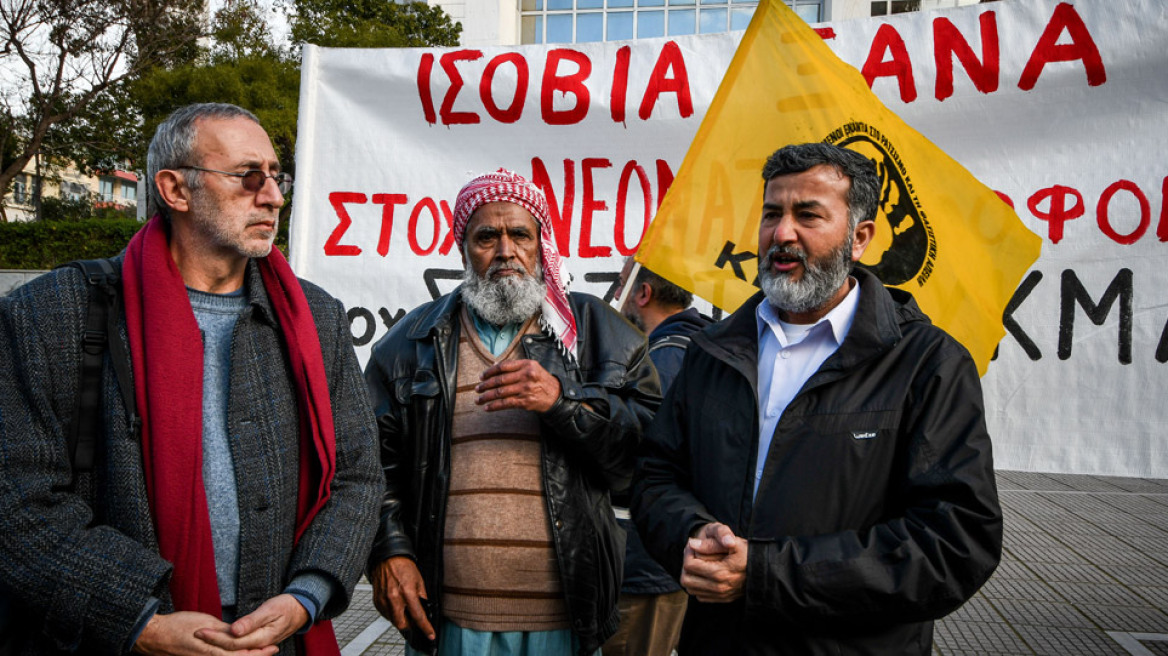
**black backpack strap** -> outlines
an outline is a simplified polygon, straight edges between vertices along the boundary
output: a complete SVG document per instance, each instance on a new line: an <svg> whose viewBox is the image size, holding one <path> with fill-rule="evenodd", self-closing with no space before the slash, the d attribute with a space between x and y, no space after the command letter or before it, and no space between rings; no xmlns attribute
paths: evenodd
<svg viewBox="0 0 1168 656"><path fill-rule="evenodd" d="M102 364L106 351L110 349L111 359L130 419L131 430L137 434L138 424L129 355L118 333L122 312L120 289L120 270L108 259L74 261L60 266L74 267L81 271L90 288L85 327L81 342L81 362L78 391L74 412L67 436L69 452L74 474L91 471L93 467L101 421Z"/></svg>
<svg viewBox="0 0 1168 656"><path fill-rule="evenodd" d="M691 339L689 335L684 335L676 334L674 335L669 335L657 341L650 345L649 352L651 353L663 348L671 347L685 349L690 345Z"/></svg>
<svg viewBox="0 0 1168 656"><path fill-rule="evenodd" d="M112 366L114 370L125 409L128 414L128 419L131 435L137 440L141 423L136 408L136 397L132 373L132 361L125 342L121 339L119 328L124 322L124 306L122 294L116 292L112 309L107 318L107 333Z"/></svg>

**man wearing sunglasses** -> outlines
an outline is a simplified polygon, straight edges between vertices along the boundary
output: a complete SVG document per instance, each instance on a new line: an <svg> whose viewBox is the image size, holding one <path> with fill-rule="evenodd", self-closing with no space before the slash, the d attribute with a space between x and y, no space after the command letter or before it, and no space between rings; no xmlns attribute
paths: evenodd
<svg viewBox="0 0 1168 656"><path fill-rule="evenodd" d="M9 620L16 653L277 654L337 654L337 644L327 620L345 609L367 556L382 487L377 466L374 422L341 304L319 288L296 278L273 242L292 177L282 172L270 140L254 115L233 105L205 104L180 108L159 126L148 152L148 201L152 217L113 264L120 270L120 294L111 335L130 356L129 394L124 396L108 354L102 380L101 421L92 472L73 472L66 444L79 386L79 356L91 293L100 293L73 267L48 273L0 300L0 554L0 597L15 614Z"/></svg>

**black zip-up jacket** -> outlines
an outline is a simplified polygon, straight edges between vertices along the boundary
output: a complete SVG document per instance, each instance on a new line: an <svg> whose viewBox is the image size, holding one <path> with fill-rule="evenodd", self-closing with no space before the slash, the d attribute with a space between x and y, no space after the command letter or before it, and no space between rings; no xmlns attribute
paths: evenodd
<svg viewBox="0 0 1168 656"><path fill-rule="evenodd" d="M543 334L523 336L524 356L537 361L562 384L561 400L541 416L543 476L546 503L569 619L583 654L594 652L618 627L617 599L622 577L624 537L615 520L609 499L610 489L628 486L636 447L661 399L658 378L648 355L646 337L598 298L584 294L569 294L578 329L577 364L569 363L552 337ZM459 333L460 289L412 311L375 345L365 373L378 421L386 489L369 566L394 556L409 556L417 562L437 619L441 616L442 544L450 470L449 449L456 379ZM436 647L421 635L406 632L406 639L419 651L430 652Z"/></svg>
<svg viewBox="0 0 1168 656"><path fill-rule="evenodd" d="M704 604L691 599L679 654L929 654L934 620L958 608L989 578L1000 558L1002 526L979 378L968 351L923 316L909 293L885 289L873 275L858 269L854 274L861 286L857 313L846 340L807 381L780 418L755 500L751 500L759 429L756 310L761 293L725 321L694 335L681 371L642 444L633 490L632 514L651 554L679 576L686 539L699 525L719 520L749 542L744 598L728 604Z"/></svg>

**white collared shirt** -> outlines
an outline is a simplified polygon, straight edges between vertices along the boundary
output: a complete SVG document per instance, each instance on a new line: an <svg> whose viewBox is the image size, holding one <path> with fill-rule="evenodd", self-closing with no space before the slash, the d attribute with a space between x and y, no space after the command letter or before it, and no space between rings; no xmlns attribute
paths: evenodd
<svg viewBox="0 0 1168 656"><path fill-rule="evenodd" d="M760 431L753 494L757 495L770 446L778 423L784 411L806 382L839 347L846 337L854 320L861 287L850 278L852 288L844 299L826 315L814 324L808 325L790 324L779 319L776 308L764 299L756 308L759 352L758 370L759 417Z"/></svg>

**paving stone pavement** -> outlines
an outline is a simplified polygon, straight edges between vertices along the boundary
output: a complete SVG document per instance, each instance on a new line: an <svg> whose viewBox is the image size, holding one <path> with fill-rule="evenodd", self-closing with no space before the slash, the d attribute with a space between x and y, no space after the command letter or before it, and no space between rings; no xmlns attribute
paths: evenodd
<svg viewBox="0 0 1168 656"><path fill-rule="evenodd" d="M1168 480L1161 480L998 471L997 480L1005 518L1004 557L994 576L971 601L936 624L933 653L942 656L1007 655L1168 656ZM396 656L404 653L404 644L398 632L377 614L372 605L370 587L362 581L350 610L334 622L343 656Z"/></svg>

